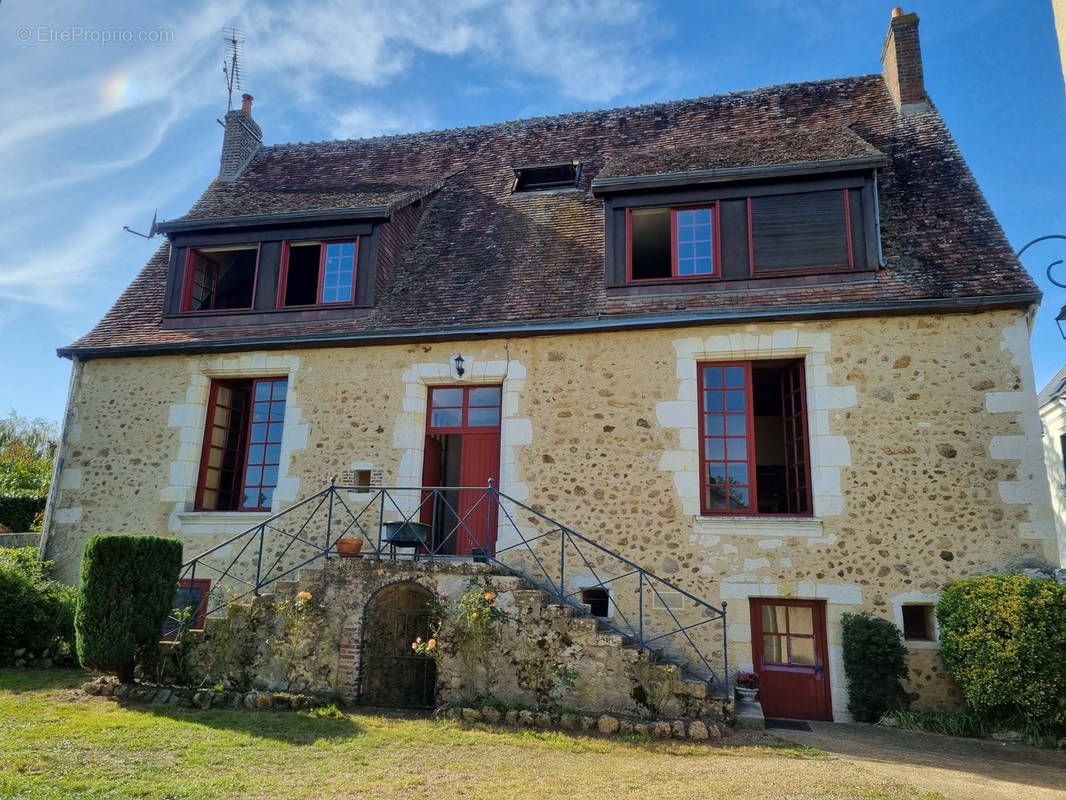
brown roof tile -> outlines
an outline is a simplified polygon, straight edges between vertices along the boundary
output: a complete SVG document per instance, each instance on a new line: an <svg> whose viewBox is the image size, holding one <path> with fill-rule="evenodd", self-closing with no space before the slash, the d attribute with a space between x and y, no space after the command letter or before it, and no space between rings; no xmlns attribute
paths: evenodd
<svg viewBox="0 0 1066 800"><path fill-rule="evenodd" d="M1032 295L1037 288L1018 261L937 111L899 116L878 74L627 108L571 114L471 128L356 140L263 147L238 181L212 183L186 217L197 218L380 205L398 208L409 199L433 191L405 246L397 250L373 311L351 319L188 330L163 330L162 313L168 245L161 247L96 328L62 352L100 353L129 347L233 345L243 339L281 342L303 337L358 337L388 332L531 324L559 319L588 320L677 311L751 313L761 310L811 310L843 304L927 302ZM608 296L605 286L603 204L590 190L591 179L601 176L811 161L882 153L887 162L878 179L885 268L862 281L632 298ZM583 163L580 190L512 195L513 166L572 160Z"/></svg>

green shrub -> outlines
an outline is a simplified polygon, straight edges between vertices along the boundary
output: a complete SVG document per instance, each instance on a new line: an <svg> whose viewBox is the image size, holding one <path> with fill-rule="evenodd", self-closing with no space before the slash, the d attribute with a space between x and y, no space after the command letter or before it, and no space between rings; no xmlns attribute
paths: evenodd
<svg viewBox="0 0 1066 800"><path fill-rule="evenodd" d="M70 586L51 580L48 573L52 562L39 562L37 548L27 547L15 549L0 549L0 663L10 660L13 651L22 648L32 651L40 651L61 644L72 645L74 638L73 622L75 590Z"/></svg>
<svg viewBox="0 0 1066 800"><path fill-rule="evenodd" d="M958 581L944 590L936 611L940 629L941 656L948 672L972 709L989 721L1002 721L1021 716L1035 725L1060 729L1066 727L1066 587L1052 581L1020 575L993 575Z"/></svg>
<svg viewBox="0 0 1066 800"><path fill-rule="evenodd" d="M47 498L43 496L0 496L0 523L12 531L18 533L28 532L33 529L35 520L44 510Z"/></svg>
<svg viewBox="0 0 1066 800"><path fill-rule="evenodd" d="M83 667L116 674L123 683L133 681L135 665L153 661L157 653L162 627L173 607L182 559L182 544L180 540L150 536L94 536L87 542L83 557L75 621L77 653Z"/></svg>
<svg viewBox="0 0 1066 800"><path fill-rule="evenodd" d="M843 638L843 658L849 693L848 709L858 721L875 722L886 712L907 706L907 696L900 681L907 675L906 650L899 629L889 621L866 614L844 614L842 618Z"/></svg>

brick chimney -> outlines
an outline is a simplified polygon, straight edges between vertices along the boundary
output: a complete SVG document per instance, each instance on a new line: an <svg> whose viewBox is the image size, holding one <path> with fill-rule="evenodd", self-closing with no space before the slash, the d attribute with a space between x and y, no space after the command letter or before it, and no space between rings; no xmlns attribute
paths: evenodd
<svg viewBox="0 0 1066 800"><path fill-rule="evenodd" d="M881 56L883 79L899 111L904 115L928 111L930 107L925 88L918 29L919 19L916 13L905 14L902 8L896 7L893 11Z"/></svg>
<svg viewBox="0 0 1066 800"><path fill-rule="evenodd" d="M260 127L251 117L252 95L246 93L242 95L241 109L228 111L225 117L223 142L219 177L225 180L235 180L240 174L262 144L262 133Z"/></svg>

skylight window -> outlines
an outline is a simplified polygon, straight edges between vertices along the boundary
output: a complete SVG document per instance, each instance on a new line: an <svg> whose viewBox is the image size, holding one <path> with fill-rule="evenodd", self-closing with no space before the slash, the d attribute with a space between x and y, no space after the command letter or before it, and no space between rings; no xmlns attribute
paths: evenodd
<svg viewBox="0 0 1066 800"><path fill-rule="evenodd" d="M580 164L576 162L538 165L515 168L516 182L514 192L529 192L559 189L576 188L580 174Z"/></svg>

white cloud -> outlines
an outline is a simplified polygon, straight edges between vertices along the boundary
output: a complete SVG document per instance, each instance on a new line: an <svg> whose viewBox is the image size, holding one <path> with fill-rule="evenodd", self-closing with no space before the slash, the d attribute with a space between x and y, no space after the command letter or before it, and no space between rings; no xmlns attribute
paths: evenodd
<svg viewBox="0 0 1066 800"><path fill-rule="evenodd" d="M361 138L430 129L434 126L433 117L428 113L400 113L376 106L363 104L349 107L340 113L334 115L334 123L331 127L331 135L338 139Z"/></svg>

